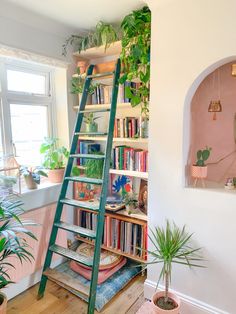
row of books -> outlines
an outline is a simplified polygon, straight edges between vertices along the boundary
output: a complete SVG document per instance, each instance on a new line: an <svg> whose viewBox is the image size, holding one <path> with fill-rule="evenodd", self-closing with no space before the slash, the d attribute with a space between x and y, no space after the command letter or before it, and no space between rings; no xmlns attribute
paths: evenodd
<svg viewBox="0 0 236 314"><path fill-rule="evenodd" d="M145 227L140 225L110 217L111 216L106 216L105 219L103 239L103 245L109 248L116 249L128 254L140 257L146 256L143 250L145 250L147 246L147 240ZM79 226L92 230L96 230L97 222L97 214L95 214L81 210L79 212Z"/></svg>
<svg viewBox="0 0 236 314"><path fill-rule="evenodd" d="M98 144L88 140L89 141L84 140L82 141L78 141L78 145L77 149L78 153L83 154L90 154L95 153L100 151L100 144ZM77 165L85 165L86 161L86 159L79 158L81 159L77 159Z"/></svg>
<svg viewBox="0 0 236 314"><path fill-rule="evenodd" d="M141 137L141 129L142 117L137 118L133 117L126 117L124 118L117 118L115 119L114 132L114 137L128 138Z"/></svg>
<svg viewBox="0 0 236 314"><path fill-rule="evenodd" d="M106 104L111 103L112 91L112 85L100 84L98 85L97 85L93 94L92 95L92 100L91 98L92 104ZM123 84L120 84L119 87L117 103L125 103L130 102L130 99L125 96L125 88L126 86L130 86L135 89L141 84L127 81Z"/></svg>
<svg viewBox="0 0 236 314"><path fill-rule="evenodd" d="M112 168L118 170L126 170L143 172L147 172L148 170L148 151L140 149L137 149L123 145L119 146L117 146L113 148L112 153Z"/></svg>

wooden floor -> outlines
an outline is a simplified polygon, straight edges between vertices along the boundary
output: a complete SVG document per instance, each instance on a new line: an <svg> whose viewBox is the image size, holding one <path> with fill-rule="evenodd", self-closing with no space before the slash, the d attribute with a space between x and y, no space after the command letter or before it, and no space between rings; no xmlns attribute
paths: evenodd
<svg viewBox="0 0 236 314"><path fill-rule="evenodd" d="M49 281L47 287L44 298L38 301L36 298L38 285L31 288L8 302L7 314L79 314L87 314L87 304L72 294L55 284ZM141 306L144 301L143 288L145 277L140 275L135 278L115 297L106 305L101 314L135 314L136 312Z"/></svg>

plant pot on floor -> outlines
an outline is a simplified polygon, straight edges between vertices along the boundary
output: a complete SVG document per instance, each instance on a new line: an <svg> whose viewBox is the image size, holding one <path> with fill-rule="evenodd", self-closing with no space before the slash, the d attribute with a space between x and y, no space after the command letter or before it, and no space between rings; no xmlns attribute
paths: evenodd
<svg viewBox="0 0 236 314"><path fill-rule="evenodd" d="M157 302L160 298L164 298L165 292L163 291L159 291L161 292L158 292L153 295L151 305L152 303L153 312L157 314L179 314L180 312L180 299L174 294L169 292L168 294L169 298L173 301L176 306L174 309L164 309L160 308L157 304Z"/></svg>
<svg viewBox="0 0 236 314"><path fill-rule="evenodd" d="M89 124L85 124L85 129L86 133L96 133L98 130L98 124L96 123L93 123Z"/></svg>
<svg viewBox="0 0 236 314"><path fill-rule="evenodd" d="M28 189L37 189L37 187L38 187L36 182L34 180L32 174L28 174L30 175L25 175L24 178Z"/></svg>
<svg viewBox="0 0 236 314"><path fill-rule="evenodd" d="M193 165L191 168L191 174L193 178L201 179L205 179L207 176L207 166L197 166Z"/></svg>
<svg viewBox="0 0 236 314"><path fill-rule="evenodd" d="M51 183L60 183L64 180L63 179L65 168L60 168L62 169L58 169L48 170L48 178Z"/></svg>
<svg viewBox="0 0 236 314"><path fill-rule="evenodd" d="M7 312L7 298L5 294L1 292L0 295L0 314L6 314Z"/></svg>

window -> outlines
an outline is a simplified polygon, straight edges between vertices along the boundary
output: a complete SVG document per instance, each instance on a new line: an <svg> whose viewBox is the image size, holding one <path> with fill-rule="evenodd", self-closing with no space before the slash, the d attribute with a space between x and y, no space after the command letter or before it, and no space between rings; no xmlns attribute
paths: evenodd
<svg viewBox="0 0 236 314"><path fill-rule="evenodd" d="M0 154L9 155L15 154L18 162L22 165L36 166L41 164L41 157L39 151L40 146L46 136L52 136L52 119L53 99L51 89L51 80L52 72L49 68L23 63L8 62L8 60L0 59L0 80L1 86L0 90L1 106L2 115L0 121L1 126L0 139Z"/></svg>

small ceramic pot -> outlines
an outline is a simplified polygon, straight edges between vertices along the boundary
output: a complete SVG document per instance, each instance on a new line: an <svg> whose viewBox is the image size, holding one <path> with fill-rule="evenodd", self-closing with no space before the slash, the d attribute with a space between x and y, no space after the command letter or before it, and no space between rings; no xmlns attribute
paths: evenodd
<svg viewBox="0 0 236 314"><path fill-rule="evenodd" d="M160 314L180 314L180 299L174 294L169 292L168 295L171 299L175 301L175 302L178 306L175 309L171 310L166 310L159 308L156 304L157 299L158 299L164 296L165 294L165 292L163 291L159 291L161 292L158 292L153 295L151 305L152 305L153 313Z"/></svg>
<svg viewBox="0 0 236 314"><path fill-rule="evenodd" d="M48 178L51 183L60 183L64 180L63 179L65 168L61 168L61 169L48 170Z"/></svg>
<svg viewBox="0 0 236 314"><path fill-rule="evenodd" d="M94 133L98 131L98 125L97 123L94 123L90 124L85 124L85 129L86 133Z"/></svg>
<svg viewBox="0 0 236 314"><path fill-rule="evenodd" d="M32 174L28 174L30 175L25 175L24 178L28 189L37 189L38 187L37 183L34 181Z"/></svg>
<svg viewBox="0 0 236 314"><path fill-rule="evenodd" d="M88 63L87 61L81 61L77 62L77 68L78 66L80 70L80 74L83 74L87 71Z"/></svg>
<svg viewBox="0 0 236 314"><path fill-rule="evenodd" d="M198 166L192 166L191 169L191 174L193 178L198 178L205 179L207 176L207 166L202 167Z"/></svg>
<svg viewBox="0 0 236 314"><path fill-rule="evenodd" d="M5 294L1 292L0 295L0 302L1 300L0 309L0 314L6 314L7 312L7 298Z"/></svg>
<svg viewBox="0 0 236 314"><path fill-rule="evenodd" d="M145 119L144 117L141 123L141 137L144 138L148 138L149 134L149 120L146 116Z"/></svg>

